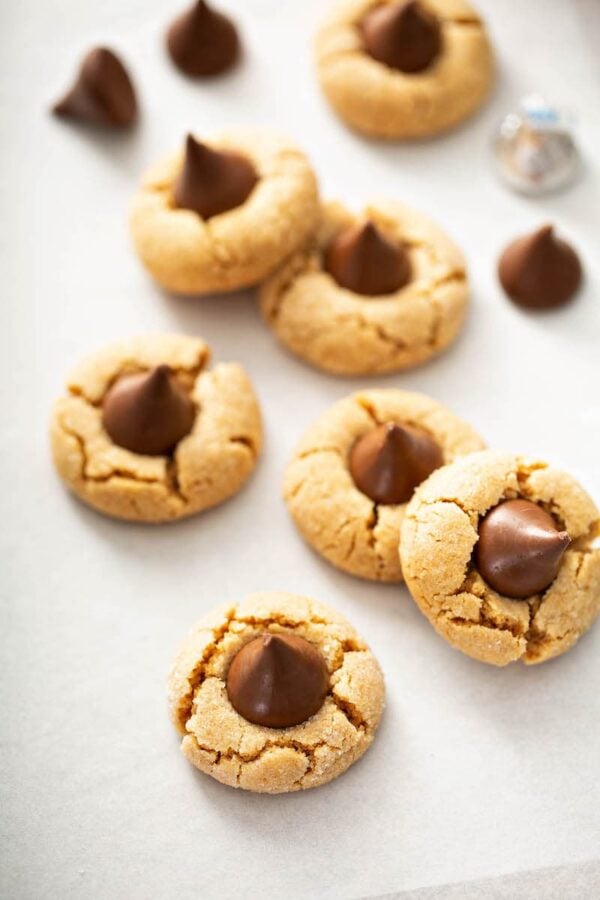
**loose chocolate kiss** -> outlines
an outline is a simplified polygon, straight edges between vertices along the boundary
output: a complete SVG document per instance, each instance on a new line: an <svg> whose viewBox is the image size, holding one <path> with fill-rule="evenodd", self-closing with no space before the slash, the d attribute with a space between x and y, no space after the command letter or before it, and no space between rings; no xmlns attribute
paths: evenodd
<svg viewBox="0 0 600 900"><path fill-rule="evenodd" d="M362 19L361 28L364 44L369 55L380 62L405 73L416 73L428 68L440 53L442 43L441 30L437 17L416 0L407 0L402 2L376 6Z"/></svg>
<svg viewBox="0 0 600 900"><path fill-rule="evenodd" d="M167 365L160 365L152 370L119 378L106 394L103 403L103 426L115 444L139 454L155 456L168 454L183 437L190 432L194 422L195 414L194 405Z"/></svg>
<svg viewBox="0 0 600 900"><path fill-rule="evenodd" d="M502 502L488 513L479 524L479 538L475 551L476 565L481 575L492 588L504 596L516 599L524 599L545 590L556 577L564 553L571 541L566 531L559 531L553 518L538 505L528 500L517 499Z"/></svg>
<svg viewBox="0 0 600 900"><path fill-rule="evenodd" d="M379 426L366 434L355 443L350 453L349 463L351 475L358 489L377 503L385 505L405 503L410 499L416 487L444 462L440 446L424 431L413 426L388 423Z"/></svg>
<svg viewBox="0 0 600 900"><path fill-rule="evenodd" d="M174 20L167 33L167 45L170 56L177 67L185 74L194 77L204 77L218 74L232 67L237 60L240 48L239 38L234 24L228 17L210 7L204 0L200 0Z"/></svg>
<svg viewBox="0 0 600 900"><path fill-rule="evenodd" d="M75 83L62 100L54 104L53 111L58 116L88 121L93 123L116 128L128 126L134 122L137 116L137 103L134 89L127 71L117 56L108 49L100 47L91 50L83 60Z"/></svg>
<svg viewBox="0 0 600 900"><path fill-rule="evenodd" d="M216 150L199 142L190 134L187 138L185 158L182 170L174 185L173 198L177 207L192 210L203 218L207 219L241 205L248 197L258 180L254 167L247 158L235 152Z"/></svg>
<svg viewBox="0 0 600 900"><path fill-rule="evenodd" d="M278 634L264 633L243 646L231 662L227 677L227 690L230 701L238 713L252 723L272 728L286 728L301 724L317 712L321 708L329 687L329 675L323 656L315 646L306 640L293 634Z"/></svg>
<svg viewBox="0 0 600 900"><path fill-rule="evenodd" d="M355 293L370 296L390 294L405 286L411 278L410 263L406 252L400 243L389 239L372 221L345 228L331 241L326 250L324 260L324 267L340 286Z"/></svg>
<svg viewBox="0 0 600 900"><path fill-rule="evenodd" d="M498 270L500 281L506 293L518 305L529 308L540 309L557 307L567 302L576 292L580 284L582 276L581 263L574 249L566 242L556 237L552 225L546 225L533 233L517 239L507 246L500 259Z"/></svg>

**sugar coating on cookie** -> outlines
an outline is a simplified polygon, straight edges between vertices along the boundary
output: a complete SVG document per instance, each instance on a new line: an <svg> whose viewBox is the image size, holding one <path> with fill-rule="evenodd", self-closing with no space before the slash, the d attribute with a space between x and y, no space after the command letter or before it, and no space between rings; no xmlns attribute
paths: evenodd
<svg viewBox="0 0 600 900"><path fill-rule="evenodd" d="M383 711L384 685L380 667L366 644L344 618L326 605L304 597L281 592L254 593L240 603L224 605L199 621L183 643L174 661L168 681L170 714L174 725L183 736L181 750L191 763L224 784L252 791L274 794L305 789L324 784L342 773L365 752L372 742ZM292 636L309 641L324 659L329 677L329 686L322 705L308 720L290 727L275 728L254 724L235 711L227 692L227 679L230 665L242 648L263 634Z"/></svg>
<svg viewBox="0 0 600 900"><path fill-rule="evenodd" d="M155 165L144 177L131 209L130 224L134 245L140 260L155 280L167 290L182 294L217 293L254 285L267 276L313 232L318 218L318 191L315 175L305 155L286 139L266 132L234 131L205 140L201 145L216 151L247 159L256 174L257 182L246 198L238 205L205 219L196 210L177 207L174 194L180 179L185 157L184 149Z"/></svg>
<svg viewBox="0 0 600 900"><path fill-rule="evenodd" d="M440 46L425 68L415 71L403 71L372 56L367 49L369 38L365 40L364 23L381 6L399 6L398 0L341 0L319 30L316 40L316 57L319 80L326 97L340 118L353 128L368 135L388 139L407 139L431 136L451 128L472 114L485 100L493 80L493 54L483 23L472 7L463 0L423 0L421 5L427 18L438 20Z"/></svg>
<svg viewBox="0 0 600 900"><path fill-rule="evenodd" d="M350 454L356 442L382 424L395 423L421 429L439 445L443 462L448 462L463 454L482 449L485 443L470 426L434 400L421 394L391 389L376 389L356 393L336 403L322 414L305 433L286 471L284 481L284 498L293 519L301 534L311 547L336 567L357 576L378 581L401 582L402 574L397 550L401 524L405 514L406 503L384 504L374 501L357 487L350 469Z"/></svg>
<svg viewBox="0 0 600 900"><path fill-rule="evenodd" d="M408 506L401 532L400 555L405 579L415 601L437 631L456 648L478 660L500 666L519 660L527 664L540 663L566 652L590 626L600 609L600 513L590 498L572 476L538 460L500 452L486 451L463 458L433 473L416 492ZM570 541L562 554L557 576L545 590L524 599L512 599L495 591L478 572L476 550L482 518L505 500L525 499L539 505Z"/></svg>
<svg viewBox="0 0 600 900"><path fill-rule="evenodd" d="M364 375L398 371L415 366L440 353L457 337L463 324L468 304L469 290L464 256L442 229L422 214L394 201L378 201L369 205L357 216L336 202L323 206L320 227L313 240L289 259L260 287L260 303L263 316L280 342L297 356L316 367L336 375ZM406 283L393 293L381 296L366 296L341 286L324 266L327 249L341 232L361 222L371 222L389 239L400 244L408 259L410 274Z"/></svg>
<svg viewBox="0 0 600 900"><path fill-rule="evenodd" d="M254 469L263 439L259 406L248 376L238 363L222 363L209 370L210 350L202 339L170 334L141 336L116 343L88 357L71 375L67 383L67 395L56 402L51 418L51 442L55 465L65 484L82 500L107 515L132 521L157 522L178 519L218 504L238 491ZM119 380L167 365L180 387L186 391L196 410L192 426L167 455L142 455L116 443L104 427L104 400Z"/></svg>

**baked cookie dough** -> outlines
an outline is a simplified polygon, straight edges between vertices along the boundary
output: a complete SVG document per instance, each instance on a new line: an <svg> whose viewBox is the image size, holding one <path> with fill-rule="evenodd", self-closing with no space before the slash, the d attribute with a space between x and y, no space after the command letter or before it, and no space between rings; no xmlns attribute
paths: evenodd
<svg viewBox="0 0 600 900"><path fill-rule="evenodd" d="M111 345L89 357L75 369L67 383L67 395L56 402L51 419L51 442L55 465L62 480L82 500L103 513L117 518L145 522L160 522L182 518L220 503L238 491L254 469L261 448L262 434L260 411L251 383L241 366L235 363L219 364L209 370L210 349L202 339L166 334L140 336ZM179 440L171 452L160 455L142 455L118 445L111 439L103 424L103 402L121 378L169 366L177 388L188 395L195 409L190 431Z"/></svg>
<svg viewBox="0 0 600 900"><path fill-rule="evenodd" d="M305 155L287 140L266 132L233 131L210 139L209 144L201 144L189 135L186 153L181 151L156 164L144 177L131 209L130 222L134 245L141 261L154 279L168 291L183 294L219 293L256 284L272 272L282 260L302 244L315 228L318 217L318 194L316 178ZM197 208L207 207L203 217L195 209L178 207L175 194L185 203L185 195L203 193L211 200L223 201L218 205L191 203ZM242 164L255 175L241 191ZM226 206L229 199L230 206L224 212L214 213L214 209Z"/></svg>
<svg viewBox="0 0 600 900"><path fill-rule="evenodd" d="M433 473L417 490L407 509L401 532L400 554L404 576L414 599L436 630L455 647L475 659L500 666L519 660L527 664L537 664L566 652L591 625L600 608L600 548L597 539L600 534L600 514L589 496L571 476L541 461L506 453L486 451L459 460ZM504 501L518 498L534 502L553 518L557 529L566 530L570 541L559 562L557 576L547 588L522 599L510 598L494 590L478 571L477 554L484 515ZM537 565L534 556L528 565Z"/></svg>
<svg viewBox="0 0 600 900"><path fill-rule="evenodd" d="M485 100L493 79L493 56L483 23L470 5L462 0L426 0L420 5L422 14L437 23L439 50L425 67L416 71L403 71L373 57L367 50L364 25L370 16L381 7L406 5L393 0L346 0L337 5L318 33L316 41L317 68L322 89L337 114L351 127L368 135L388 139L407 139L431 136L451 128L472 114ZM399 32L390 36L392 42L398 39ZM411 41L410 24L405 37Z"/></svg>
<svg viewBox="0 0 600 900"><path fill-rule="evenodd" d="M328 203L323 208L319 231L309 245L292 256L260 289L260 303L263 316L281 343L300 358L322 370L339 375L362 375L397 371L415 366L441 352L456 338L464 321L469 292L464 257L445 233L425 216L397 202L378 201L366 207L360 215L354 215L338 203ZM407 257L409 269L408 282L391 294L368 296L341 287L325 267L326 250L338 236L359 223L370 223L387 239L398 243Z"/></svg>
<svg viewBox="0 0 600 900"><path fill-rule="evenodd" d="M351 453L361 439L388 422L417 429L436 443L440 450L442 462L450 462L458 456L481 449L485 444L471 427L441 405L425 395L392 389L376 389L356 393L334 404L317 419L304 435L285 474L284 499L297 527L310 546L335 566L351 574L368 579L391 582L403 581L397 550L401 524L405 514L406 502L389 504L377 502L358 489L350 469Z"/></svg>
<svg viewBox="0 0 600 900"><path fill-rule="evenodd" d="M195 766L224 784L253 791L273 794L310 788L324 784L341 774L367 750L378 726L384 705L384 685L380 667L368 647L343 617L323 604L303 597L281 592L254 593L240 603L224 605L199 621L180 648L169 677L169 705L172 722L183 737L181 748L187 759ZM289 636L307 641L324 659L328 681L327 692L318 710L307 720L291 727L275 728L252 723L237 712L229 699L228 686L231 665L239 652L252 641L265 634Z"/></svg>

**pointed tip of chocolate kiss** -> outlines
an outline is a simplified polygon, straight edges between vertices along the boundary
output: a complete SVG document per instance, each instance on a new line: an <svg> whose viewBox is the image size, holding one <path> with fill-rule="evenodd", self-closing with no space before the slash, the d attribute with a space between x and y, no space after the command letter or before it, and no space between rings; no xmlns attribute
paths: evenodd
<svg viewBox="0 0 600 900"><path fill-rule="evenodd" d="M172 60L179 70L190 77L208 77L220 74L232 68L238 58L240 51L240 43L237 30L231 19L202 0L198 1L175 19L171 24L167 32L167 48Z"/></svg>
<svg viewBox="0 0 600 900"><path fill-rule="evenodd" d="M197 140L192 134L187 134L184 158L181 171L173 186L173 199L176 207L193 211L205 220L242 205L247 199L258 182L258 178L255 168L248 158L238 153L215 149Z"/></svg>
<svg viewBox="0 0 600 900"><path fill-rule="evenodd" d="M324 268L342 288L364 296L380 296L392 294L399 290L409 282L411 275L410 261L402 244L387 237L371 219L342 230L329 244L324 254Z"/></svg>
<svg viewBox="0 0 600 900"><path fill-rule="evenodd" d="M378 61L407 74L413 74L426 70L435 60L441 51L442 37L441 28L438 18L417 0L409 0L403 2L381 6L376 6L368 12L361 22L361 28L365 47L370 56Z"/></svg>
<svg viewBox="0 0 600 900"><path fill-rule="evenodd" d="M550 239L554 240L554 226L550 223L546 223L537 229L532 235L532 240L539 242L544 242Z"/></svg>
<svg viewBox="0 0 600 900"><path fill-rule="evenodd" d="M208 145L200 141L190 132L188 132L185 141L185 152L186 156L193 156L199 158L210 155L214 152L208 146Z"/></svg>
<svg viewBox="0 0 600 900"><path fill-rule="evenodd" d="M407 502L416 488L436 469L443 465L443 455L439 446L427 432L411 425L400 425L393 422L378 426L366 434L355 443L350 452L349 461L350 473L358 489L376 503L384 505L394 505Z"/></svg>
<svg viewBox="0 0 600 900"><path fill-rule="evenodd" d="M546 590L556 578L562 558L571 541L567 532L558 529L554 520L543 508L529 500L517 499L502 502L488 512L479 525L479 538L476 546L475 557L479 572L487 583L501 595L515 599L526 599Z"/></svg>
<svg viewBox="0 0 600 900"><path fill-rule="evenodd" d="M533 232L516 239L507 246L501 255L498 267L498 275L504 291L517 305L532 309L550 309L563 305L573 297L579 287L582 277L582 269L580 260L574 249L567 243L556 236L554 228L551 224L546 224Z"/></svg>
<svg viewBox="0 0 600 900"><path fill-rule="evenodd" d="M157 397L164 393L172 391L172 372L171 367L165 364L161 364L150 370L141 390L149 397Z"/></svg>
<svg viewBox="0 0 600 900"><path fill-rule="evenodd" d="M73 85L64 97L54 104L51 111L58 116L115 128L123 128L132 124L137 116L137 102L134 88L127 70L119 58L110 49L103 47L98 47L93 49L85 56Z"/></svg>
<svg viewBox="0 0 600 900"><path fill-rule="evenodd" d="M235 710L248 721L270 728L285 728L301 724L317 712L322 705L329 687L329 674L322 654L314 645L297 635L285 633L265 633L245 644L232 660L227 676L227 690L230 701Z"/></svg>
<svg viewBox="0 0 600 900"><path fill-rule="evenodd" d="M105 396L103 403L103 426L114 443L135 453L153 456L165 455L171 452L178 442L190 432L195 419L195 409L191 399L172 373L169 365L160 365L148 371L132 375L124 375L115 382Z"/></svg>

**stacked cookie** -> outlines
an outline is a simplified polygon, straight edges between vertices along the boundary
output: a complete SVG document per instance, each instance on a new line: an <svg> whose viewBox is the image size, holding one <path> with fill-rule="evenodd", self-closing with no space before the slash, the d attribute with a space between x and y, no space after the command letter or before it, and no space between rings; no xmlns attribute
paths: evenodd
<svg viewBox="0 0 600 900"><path fill-rule="evenodd" d="M338 203L319 204L317 180L305 155L286 140L267 133L232 132L202 141L189 134L184 151L156 164L144 178L131 210L131 229L137 254L153 278L166 290L187 295L221 292L258 285L263 317L279 340L296 355L315 366L335 374L369 374L396 371L414 366L443 351L457 336L464 320L468 297L467 273L462 254L442 230L426 217L392 200L373 203L357 216Z"/></svg>
<svg viewBox="0 0 600 900"><path fill-rule="evenodd" d="M432 398L396 389L372 388L356 392L325 411L304 435L285 473L283 494L291 516L306 542L331 564L356 577L406 585L419 608L442 637L468 656L495 665L542 662L568 650L592 623L600 608L600 513L576 480L539 460L487 450L478 432ZM359 213L319 198L317 178L305 154L286 139L266 132L234 130L209 137L189 134L180 150L157 164L144 176L131 207L130 224L136 252L151 277L166 291L194 297L256 287L264 320L285 347L309 364L333 375L370 375L406 370L442 352L459 334L468 304L468 278L463 254L437 224L393 199L373 201ZM169 706L188 761L227 785L270 794L322 785L343 772L371 746L385 700L382 672L370 649L346 620L325 605L293 593L261 593L219 608L200 620L180 648L169 678ZM59 476L79 498L107 516L138 522L169 522L199 513L233 496L250 477L262 446L261 411L250 379L238 363L210 364L210 349L201 338L163 333L121 341L90 356L75 370L53 412L50 439ZM317 59L322 88L340 116L357 130L386 139L432 135L461 121L483 102L492 80L492 55L482 22L464 1L345 0L317 36ZM581 265L571 248L546 228L509 246L500 263L501 284L516 303L531 307L559 305L572 296L581 278ZM230 20L200 2L170 25L167 42L171 57L184 74L203 78L232 66L239 52L238 35ZM138 113L133 87L119 60L103 49L86 58L76 85L54 111L118 127L131 124Z"/></svg>
<svg viewBox="0 0 600 900"><path fill-rule="evenodd" d="M517 660L537 664L567 651L590 626L600 611L600 511L574 478L537 459L483 450L484 443L471 428L437 403L422 395L389 389L364 391L336 403L313 424L301 441L285 475L284 496L293 519L306 541L329 562L353 575L378 581L405 582L417 604L439 633L460 651L484 662L502 666Z"/></svg>

